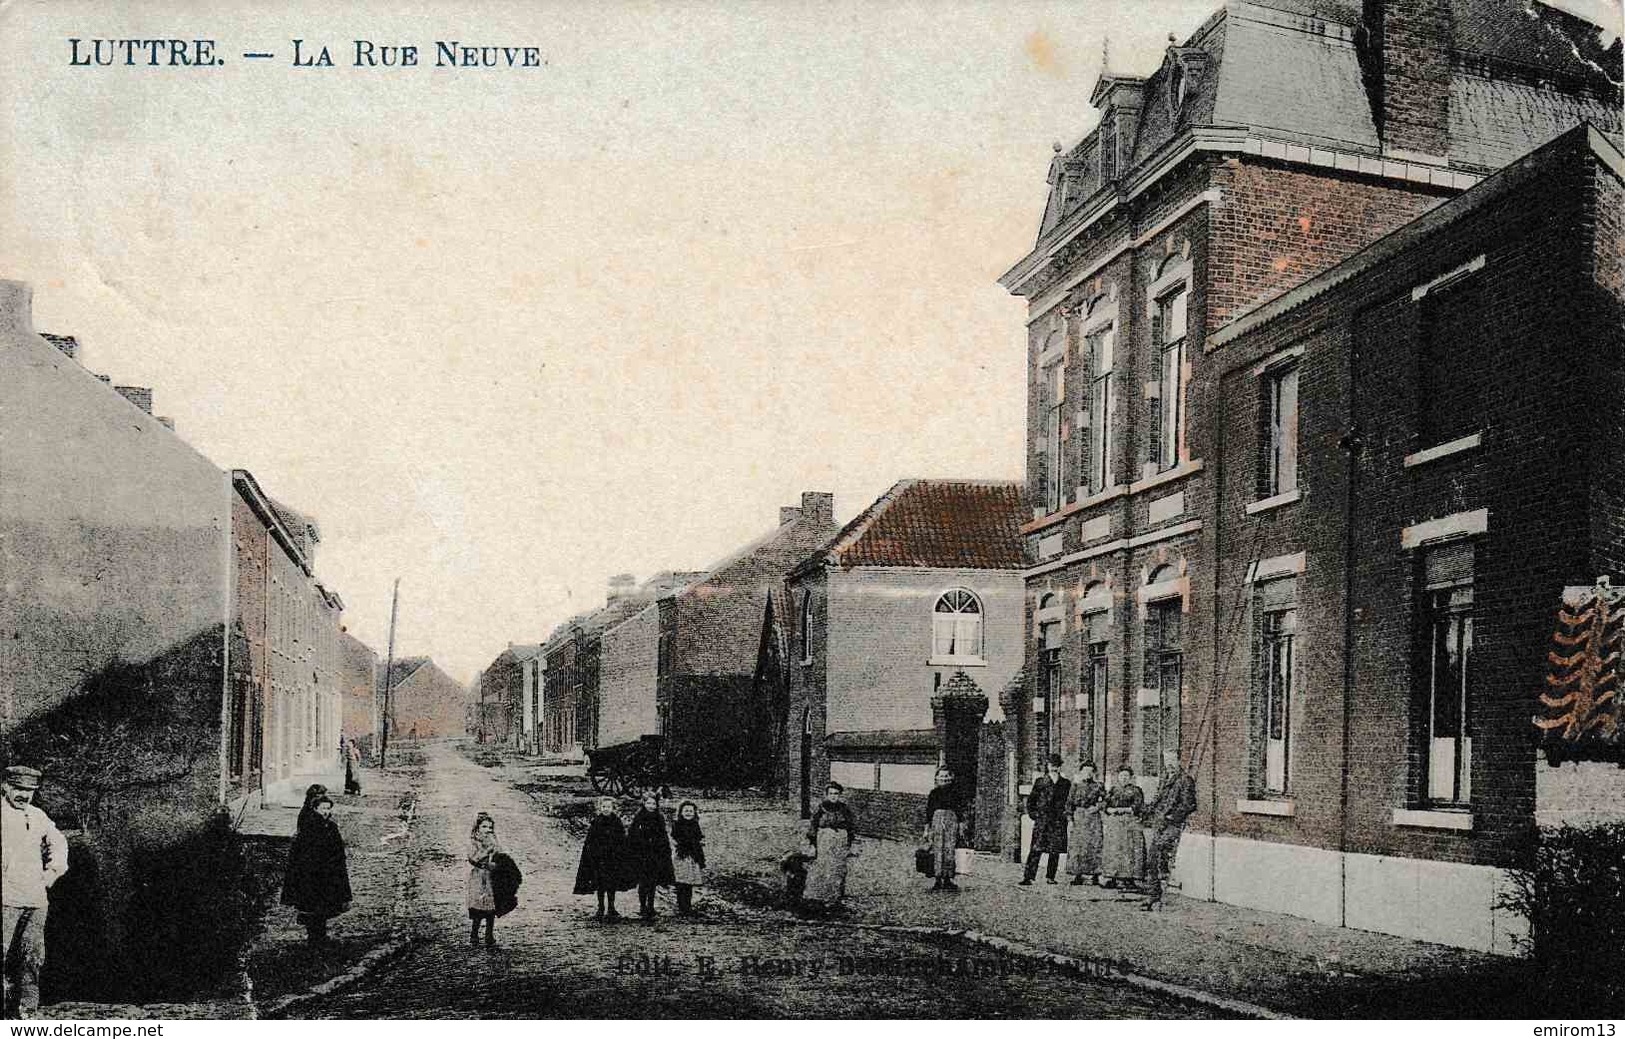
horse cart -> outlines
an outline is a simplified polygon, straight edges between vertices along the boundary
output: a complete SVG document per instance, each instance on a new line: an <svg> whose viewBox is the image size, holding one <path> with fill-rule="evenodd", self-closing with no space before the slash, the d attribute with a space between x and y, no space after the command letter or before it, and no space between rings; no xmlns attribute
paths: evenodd
<svg viewBox="0 0 1625 1039"><path fill-rule="evenodd" d="M664 737L646 734L635 741L591 749L587 753L589 764L587 774L593 789L602 795L639 797L645 790L663 791L666 784Z"/></svg>

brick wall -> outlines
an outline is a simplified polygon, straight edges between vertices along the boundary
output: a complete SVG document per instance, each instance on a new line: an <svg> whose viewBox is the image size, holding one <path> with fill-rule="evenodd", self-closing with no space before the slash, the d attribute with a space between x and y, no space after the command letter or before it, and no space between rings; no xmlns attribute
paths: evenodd
<svg viewBox="0 0 1625 1039"><path fill-rule="evenodd" d="M1219 693L1199 826L1214 814L1219 833L1386 855L1505 865L1510 840L1533 819L1533 698L1542 686L1553 611L1563 585L1589 583L1609 535L1607 516L1618 516L1617 466L1592 450L1598 438L1617 437L1618 386L1611 406L1596 394L1597 357L1618 358L1587 335L1587 234L1582 217L1592 187L1590 163L1571 161L1508 197L1481 208L1404 253L1226 346L1215 396L1223 404L1211 451L1220 474L1211 543L1220 599L1213 628ZM1421 554L1401 548L1400 532L1409 525L1484 507L1489 529L1475 544L1471 832L1394 825L1393 809L1426 807L1424 677L1418 578ZM1296 813L1286 818L1239 813L1235 801L1256 795L1255 621L1241 577L1250 561L1300 551L1306 556L1298 591L1298 672L1289 793ZM1289 347L1300 347L1300 502L1248 517L1245 504L1257 497L1259 361ZM1440 350L1469 354L1482 381L1482 447L1407 467L1406 457L1434 444L1418 433L1426 407L1422 364ZM1471 291L1471 306L1451 308L1449 323L1428 325L1410 290L1483 254L1485 266L1445 292ZM1353 473L1343 435L1357 429L1361 450ZM1348 797L1346 823L1341 802L1345 760Z"/></svg>
<svg viewBox="0 0 1625 1039"><path fill-rule="evenodd" d="M391 740L408 739L415 728L418 739L432 739L464 735L467 716L468 691L437 666L432 660L425 663L392 690L391 696L393 712L396 720Z"/></svg>
<svg viewBox="0 0 1625 1039"><path fill-rule="evenodd" d="M1403 186L1322 170L1301 170L1265 160L1238 157L1225 160L1213 169L1213 185L1222 192L1222 201L1210 207L1212 221L1207 281L1213 304L1206 311L1207 328L1216 329L1247 310L1335 264L1436 205L1451 193L1409 184Z"/></svg>
<svg viewBox="0 0 1625 1039"><path fill-rule="evenodd" d="M660 636L660 609L652 602L647 608L603 634L601 642L599 696L600 703L599 736L603 745L613 745L634 740L643 735L657 733L657 666Z"/></svg>

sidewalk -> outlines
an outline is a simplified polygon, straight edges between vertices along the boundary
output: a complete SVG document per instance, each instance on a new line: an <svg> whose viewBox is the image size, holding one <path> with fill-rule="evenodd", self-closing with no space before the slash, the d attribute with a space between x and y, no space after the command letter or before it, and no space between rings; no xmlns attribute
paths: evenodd
<svg viewBox="0 0 1625 1039"><path fill-rule="evenodd" d="M913 869L914 844L862 837L848 879L847 920L872 925L942 928L1004 939L1065 956L1112 961L1137 974L1301 1017L1528 1017L1532 1008L1522 989L1519 961L1217 903L1187 899L1170 892L1165 909L1142 913L1137 896L1092 886L1070 886L1064 873L1052 887L1040 876L1033 887L1018 887L1022 866L979 853L971 875L959 878L960 892L937 893ZM759 904L783 899L779 858L800 845L804 823L787 812L763 809L762 802L699 801L718 895Z"/></svg>
<svg viewBox="0 0 1625 1039"><path fill-rule="evenodd" d="M312 949L292 907L280 904L280 866L285 861L299 809L298 804L280 804L248 810L239 830L260 848L268 870L276 875L267 878L271 891L262 931L246 955L246 970L252 986L252 1000L260 1011L354 971L358 964L373 962L392 943L403 940L399 908L413 872L417 843L406 831L406 812L412 811L423 774L422 752L392 749L389 769L364 768L360 774L361 795L342 795L342 781L329 789L335 803L333 816L344 838L353 900L350 910L329 922L330 945Z"/></svg>

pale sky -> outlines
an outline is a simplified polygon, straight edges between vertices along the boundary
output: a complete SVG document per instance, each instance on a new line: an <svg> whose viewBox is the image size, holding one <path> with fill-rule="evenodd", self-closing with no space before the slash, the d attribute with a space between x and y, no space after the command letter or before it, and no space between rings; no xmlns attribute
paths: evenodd
<svg viewBox="0 0 1625 1039"><path fill-rule="evenodd" d="M1183 39L1218 7L1218 0L988 2L365 4L332 14L325 5L104 5L0 2L0 275L33 283L37 329L80 336L88 368L155 390L155 410L218 466L250 469L269 494L319 519L318 576L344 598L349 630L384 654L392 577L403 582L398 654L428 654L464 681L510 642L539 642L560 619L601 604L609 574L701 568L769 529L803 489L833 491L843 521L903 476L1020 478L1024 427L1024 307L994 281L1033 244L1053 141L1072 144L1095 123L1088 99L1108 32L1114 71L1154 70L1171 31ZM67 38L213 37L221 68L70 68ZM539 46L544 69L433 69L434 40ZM349 68L355 39L420 45L420 67L394 70ZM290 68L291 39L329 46L336 69Z"/></svg>

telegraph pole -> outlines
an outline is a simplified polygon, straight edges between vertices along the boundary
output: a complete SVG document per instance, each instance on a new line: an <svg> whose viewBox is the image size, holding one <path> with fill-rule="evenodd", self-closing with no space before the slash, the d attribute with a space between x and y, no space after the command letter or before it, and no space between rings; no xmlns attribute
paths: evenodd
<svg viewBox="0 0 1625 1039"><path fill-rule="evenodd" d="M398 600L400 579L396 578L393 586L383 702L382 727L379 758L379 765L381 769L387 765L387 753L389 737L393 717L391 700Z"/></svg>

